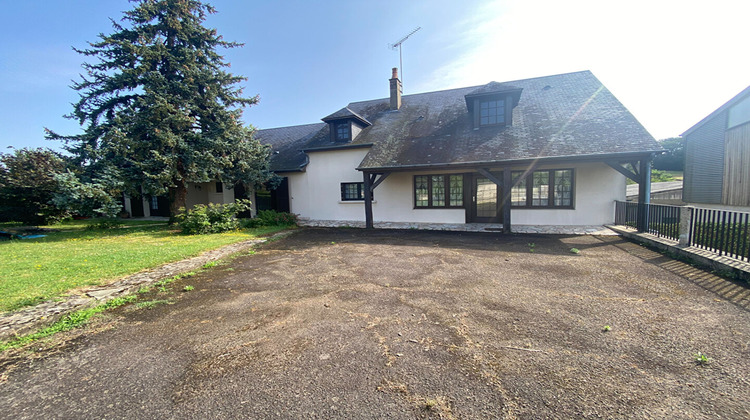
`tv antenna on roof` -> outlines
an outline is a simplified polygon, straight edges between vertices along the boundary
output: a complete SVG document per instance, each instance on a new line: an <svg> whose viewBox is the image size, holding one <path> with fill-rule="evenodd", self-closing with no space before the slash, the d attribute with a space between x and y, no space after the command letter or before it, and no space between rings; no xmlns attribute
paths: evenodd
<svg viewBox="0 0 750 420"><path fill-rule="evenodd" d="M399 71L401 74L401 81L403 82L404 77L403 76L402 61L402 57L401 46L408 38L421 29L421 27L417 27L417 28L413 30L409 33L393 44L390 45L391 49L395 50L398 46L399 54Z"/></svg>

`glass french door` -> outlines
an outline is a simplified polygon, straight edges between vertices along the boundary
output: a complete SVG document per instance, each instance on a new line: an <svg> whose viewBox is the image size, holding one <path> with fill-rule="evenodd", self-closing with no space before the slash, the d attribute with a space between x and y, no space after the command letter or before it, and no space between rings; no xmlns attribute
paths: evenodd
<svg viewBox="0 0 750 420"><path fill-rule="evenodd" d="M472 199L471 222L478 223L501 223L501 213L499 207L499 186L487 178L476 174L473 178Z"/></svg>

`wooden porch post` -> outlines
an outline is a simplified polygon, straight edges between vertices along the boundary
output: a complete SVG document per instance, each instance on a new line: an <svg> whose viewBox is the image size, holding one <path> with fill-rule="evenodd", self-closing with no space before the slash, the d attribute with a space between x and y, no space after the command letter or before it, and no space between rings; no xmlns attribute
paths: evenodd
<svg viewBox="0 0 750 420"><path fill-rule="evenodd" d="M373 221L372 202L372 190L371 185L370 174L366 172L363 172L364 184L363 186L364 192L365 214L366 218L366 229L373 229L374 227Z"/></svg>
<svg viewBox="0 0 750 420"><path fill-rule="evenodd" d="M503 168L502 202L503 230L504 233L511 233L511 201L512 179L511 172L510 168Z"/></svg>
<svg viewBox="0 0 750 420"><path fill-rule="evenodd" d="M647 232L649 229L649 208L651 188L651 163L652 157L650 154L649 156L642 158L639 165L639 173L640 177L639 184L638 209L638 219L637 226L638 232Z"/></svg>

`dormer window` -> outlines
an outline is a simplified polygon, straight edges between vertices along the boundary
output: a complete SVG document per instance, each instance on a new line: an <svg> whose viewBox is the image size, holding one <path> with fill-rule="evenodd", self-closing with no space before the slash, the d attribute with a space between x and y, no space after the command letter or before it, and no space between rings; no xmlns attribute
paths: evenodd
<svg viewBox="0 0 750 420"><path fill-rule="evenodd" d="M477 89L469 94L465 95L466 104L470 115L474 129L479 129L482 127L501 126L508 126L512 125L512 114L513 108L518 105L522 91L522 89L514 86L492 82Z"/></svg>
<svg viewBox="0 0 750 420"><path fill-rule="evenodd" d="M488 101L480 101L480 106L479 125L482 126L502 124L505 124L505 100L490 100Z"/></svg>
<svg viewBox="0 0 750 420"><path fill-rule="evenodd" d="M351 130L349 122L335 123L335 141L340 142L347 142L351 140Z"/></svg>
<svg viewBox="0 0 750 420"><path fill-rule="evenodd" d="M346 107L322 119L325 122L329 124L330 138L331 142L338 143L345 143L352 142L361 131L372 124L363 117L347 107Z"/></svg>

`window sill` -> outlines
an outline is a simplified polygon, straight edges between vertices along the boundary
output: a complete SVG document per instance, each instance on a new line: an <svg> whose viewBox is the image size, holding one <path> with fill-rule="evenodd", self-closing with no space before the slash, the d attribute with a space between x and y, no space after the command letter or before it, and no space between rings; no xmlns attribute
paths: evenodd
<svg viewBox="0 0 750 420"><path fill-rule="evenodd" d="M365 201L363 200L341 200L337 203L342 204L364 204ZM372 202L373 204L377 203L377 200L373 200Z"/></svg>

